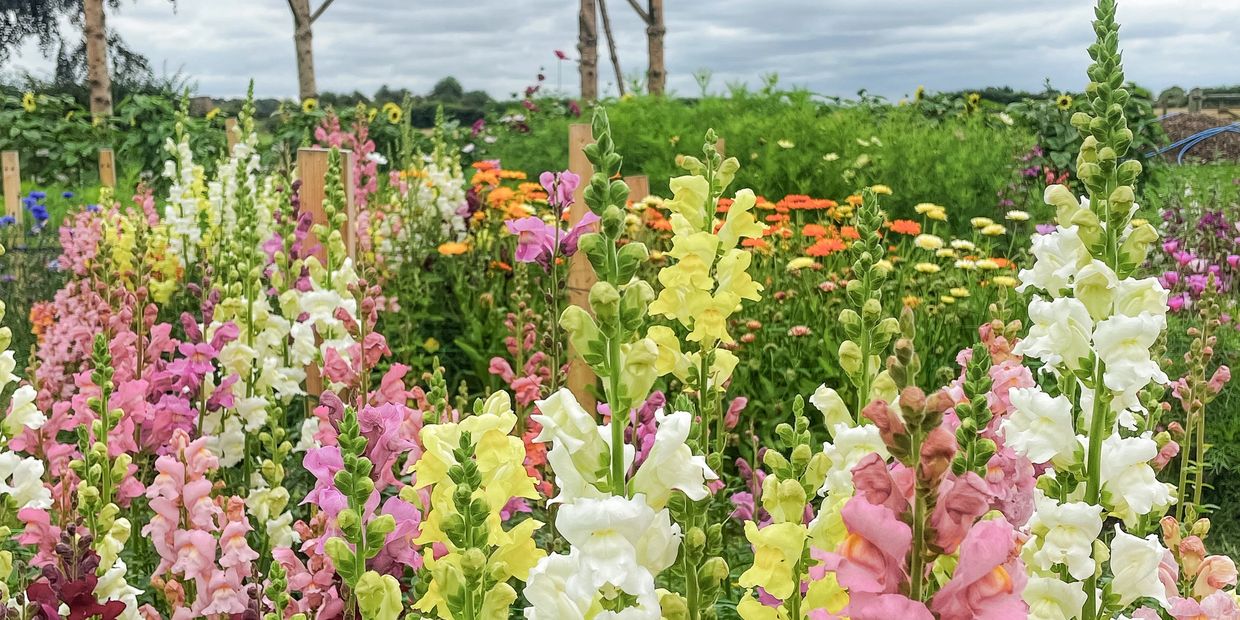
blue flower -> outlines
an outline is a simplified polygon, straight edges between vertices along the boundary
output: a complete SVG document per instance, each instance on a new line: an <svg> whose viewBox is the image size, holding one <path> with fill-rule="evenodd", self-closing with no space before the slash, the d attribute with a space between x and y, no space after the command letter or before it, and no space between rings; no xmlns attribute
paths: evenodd
<svg viewBox="0 0 1240 620"><path fill-rule="evenodd" d="M36 221L41 224L49 219L49 214L45 205L38 204L31 208L30 210Z"/></svg>
<svg viewBox="0 0 1240 620"><path fill-rule="evenodd" d="M62 193L62 198L67 199L71 199L73 198L75 194L70 191L66 191Z"/></svg>
<svg viewBox="0 0 1240 620"><path fill-rule="evenodd" d="M100 211L100 207L96 204L88 204L85 209L89 212L98 212Z"/></svg>
<svg viewBox="0 0 1240 620"><path fill-rule="evenodd" d="M37 200L41 200L45 199L47 195L46 192L40 191L30 191L29 197Z"/></svg>
<svg viewBox="0 0 1240 620"><path fill-rule="evenodd" d="M11 215L6 215L0 218L0 227L6 227L12 225L16 223L15 217Z"/></svg>

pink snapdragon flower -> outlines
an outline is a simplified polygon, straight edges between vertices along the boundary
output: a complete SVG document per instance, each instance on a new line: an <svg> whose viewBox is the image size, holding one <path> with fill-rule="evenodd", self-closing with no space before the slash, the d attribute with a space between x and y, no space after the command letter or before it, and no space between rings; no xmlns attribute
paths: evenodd
<svg viewBox="0 0 1240 620"><path fill-rule="evenodd" d="M1019 620L1027 617L1028 609L1021 597L1027 577L1024 566L1018 558L1017 532L1004 520L981 521L971 528L960 546L960 560L952 577L932 599L930 607L938 616L939 620L972 620L978 618L997 620Z"/></svg>

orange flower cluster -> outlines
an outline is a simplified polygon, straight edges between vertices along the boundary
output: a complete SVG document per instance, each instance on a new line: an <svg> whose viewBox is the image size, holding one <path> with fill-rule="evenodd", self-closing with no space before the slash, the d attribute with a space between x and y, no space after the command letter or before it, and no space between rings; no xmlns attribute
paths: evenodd
<svg viewBox="0 0 1240 620"><path fill-rule="evenodd" d="M921 233L921 225L916 221L904 219L899 219L888 223L888 227L893 233L915 236Z"/></svg>
<svg viewBox="0 0 1240 620"><path fill-rule="evenodd" d="M40 342L47 329L53 325L55 321L55 309L51 302L37 302L31 308L29 314L29 318L32 328L32 332Z"/></svg>
<svg viewBox="0 0 1240 620"><path fill-rule="evenodd" d="M816 199L805 195L797 194L793 194L787 196L776 204L777 210L781 207L788 210L825 210L834 208L839 205L836 201L828 199Z"/></svg>

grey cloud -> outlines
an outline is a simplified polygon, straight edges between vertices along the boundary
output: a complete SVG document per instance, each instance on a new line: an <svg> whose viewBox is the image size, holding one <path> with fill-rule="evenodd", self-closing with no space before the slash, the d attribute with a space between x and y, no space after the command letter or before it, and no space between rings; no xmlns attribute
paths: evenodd
<svg viewBox="0 0 1240 620"><path fill-rule="evenodd" d="M704 67L713 70L712 91L739 80L755 86L761 74L777 71L783 83L804 86L820 94L849 96L862 89L897 98L922 85L932 90L952 90L990 85L1037 89L1047 77L1059 88L1078 89L1084 83L1085 47L1092 39L1090 2L1083 0L1043 0L1037 3L981 0L667 0L667 56L670 89L685 95L698 92L692 73ZM444 75L455 75L468 89L484 89L501 98L524 88L542 67L553 89L561 73L565 92L576 92L576 65L570 61L559 65L552 52L558 48L575 57L577 14L573 0L474 0L467 2L428 2L421 0L337 0L315 26L316 63L320 89L371 92L383 84L423 91ZM110 16L110 23L157 66L191 75L203 92L223 96L240 95L252 76L260 96L295 96L296 86L291 17L281 0L181 0L175 9L158 0L141 0ZM1231 60L1240 56L1240 3L1233 0L1122 0L1120 11L1129 77L1148 87L1240 82ZM624 0L608 2L625 76L645 73L644 26ZM50 65L29 45L9 68L47 69ZM604 45L600 44L600 85L614 93L614 78Z"/></svg>

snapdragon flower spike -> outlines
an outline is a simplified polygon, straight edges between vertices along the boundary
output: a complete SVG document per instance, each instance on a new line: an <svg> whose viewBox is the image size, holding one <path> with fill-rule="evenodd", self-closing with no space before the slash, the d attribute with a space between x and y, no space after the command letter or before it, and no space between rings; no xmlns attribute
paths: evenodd
<svg viewBox="0 0 1240 620"><path fill-rule="evenodd" d="M1160 514L1174 501L1167 486L1157 480L1150 463L1160 452L1150 430L1149 385L1169 382L1150 350L1166 326L1167 292L1154 277L1138 279L1137 271L1158 235L1148 222L1135 221L1134 187L1142 167L1139 161L1126 158L1133 139L1123 111L1128 98L1119 50L1115 0L1099 0L1095 12L1096 43L1090 45L1086 109L1071 117L1083 140L1077 160L1078 176L1090 195L1080 201L1063 185L1048 186L1044 199L1056 209L1057 228L1034 244L1035 265L1021 272L1022 288L1037 291L1030 304L1031 330L1013 352L1039 358L1056 381L1049 394L1036 387L1011 396L1050 421L1040 433L1053 441L1039 442L1022 430L1015 416L1006 428L1011 444L1051 461L1059 469L1038 481L1044 493L1030 526L1058 520L1056 515L1094 513L1123 520L1124 526L1137 532L1149 514ZM1153 596L1166 609L1166 597L1156 597L1158 570L1146 571L1151 557L1155 570L1162 553L1156 540L1143 539L1120 530L1112 537L1110 561L1095 553L1098 528L1081 528L1095 536L1058 540L1036 534L1026 545L1026 553L1041 560L1030 564L1032 578L1062 576L1068 558L1067 572L1074 580L1065 584L1072 613L1085 620L1115 617L1141 596ZM1082 449L1069 448L1070 435ZM1111 579L1098 579L1109 571Z"/></svg>

